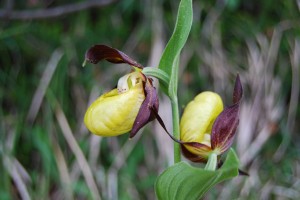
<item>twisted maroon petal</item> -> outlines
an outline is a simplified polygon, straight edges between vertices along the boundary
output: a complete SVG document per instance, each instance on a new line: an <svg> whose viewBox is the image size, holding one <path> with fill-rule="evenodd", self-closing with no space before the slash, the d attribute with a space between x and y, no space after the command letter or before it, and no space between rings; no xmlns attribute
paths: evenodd
<svg viewBox="0 0 300 200"><path fill-rule="evenodd" d="M224 109L220 115L217 118L214 123L212 128L211 139L211 145L212 149L219 149L221 154L222 153L228 150L232 144L234 139L235 134L238 126L239 120L239 111L240 103L243 93L243 89L240 80L239 75L237 75L233 94L233 102L234 104Z"/></svg>
<svg viewBox="0 0 300 200"><path fill-rule="evenodd" d="M140 129L144 126L149 122L155 119L155 114L154 116L153 111L154 109L157 113L158 111L159 103L157 93L155 87L153 87L151 82L148 79L145 84L145 99L142 104L140 108L136 118L134 122L133 127L130 133L130 138L134 137Z"/></svg>
<svg viewBox="0 0 300 200"><path fill-rule="evenodd" d="M243 95L243 90L239 75L238 73L237 75L234 88L233 97L233 102L234 104L239 103Z"/></svg>
<svg viewBox="0 0 300 200"><path fill-rule="evenodd" d="M143 66L133 59L124 53L118 50L108 46L104 45L96 45L87 50L87 51L85 55L85 59L89 62L95 64L102 60L106 60L112 63L117 63L115 64L122 63L126 63L132 66L134 66L142 69L144 67Z"/></svg>
<svg viewBox="0 0 300 200"><path fill-rule="evenodd" d="M206 158L203 153L203 155L197 155L190 152L185 146L186 144L185 145L181 144L181 150L184 156L188 159L193 162L206 163L207 161L207 156ZM193 147L195 148L202 149L204 150L202 151L209 152L211 151L210 147L207 146L203 144L198 143L197 147Z"/></svg>
<svg viewBox="0 0 300 200"><path fill-rule="evenodd" d="M225 152L232 144L236 131L239 121L239 104L234 104L234 105L224 109L224 110L218 117L214 123L213 127L212 128L211 139L211 143L212 149L216 149L217 148L221 150L221 153Z"/></svg>

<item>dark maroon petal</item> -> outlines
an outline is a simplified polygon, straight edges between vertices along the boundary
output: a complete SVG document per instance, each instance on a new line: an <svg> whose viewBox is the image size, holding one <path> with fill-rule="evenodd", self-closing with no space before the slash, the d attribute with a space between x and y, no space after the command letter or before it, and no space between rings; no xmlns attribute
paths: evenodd
<svg viewBox="0 0 300 200"><path fill-rule="evenodd" d="M234 104L224 109L215 121L212 128L211 139L211 145L212 149L219 149L222 153L228 150L231 145L232 145L236 131L239 121L239 111L240 101L242 97L243 93L243 91L239 76L240 75L237 75L233 95L233 102Z"/></svg>
<svg viewBox="0 0 300 200"><path fill-rule="evenodd" d="M205 155L207 153L211 152L211 148L208 146L200 143L194 142L184 142L180 140L175 138L174 136L169 133L163 121L159 115L157 110L153 106L152 111L152 112L155 117L158 121L159 123L172 140L173 140L181 145L181 148L183 153L185 157L193 162L199 162L206 163L207 159L206 157L198 155L196 155L188 151L184 145L187 145L200 150L204 153L201 154Z"/></svg>
<svg viewBox="0 0 300 200"><path fill-rule="evenodd" d="M159 115L157 110L154 106L152 109L152 113L155 117L159 123L171 139L178 143L183 144L185 144L185 142L183 142L177 139L172 135L169 133L162 119Z"/></svg>
<svg viewBox="0 0 300 200"><path fill-rule="evenodd" d="M211 139L211 143L212 149L216 149L217 148L221 150L221 153L225 152L232 144L236 131L239 121L239 104L235 104L225 109L224 110L217 118L212 128Z"/></svg>
<svg viewBox="0 0 300 200"><path fill-rule="evenodd" d="M157 112L159 103L158 102L158 98L156 90L149 81L148 79L145 85L145 99L142 104L140 109L134 122L133 127L130 133L130 138L134 137L139 130L149 122L153 120L155 117L152 112L154 112L151 110L155 109Z"/></svg>
<svg viewBox="0 0 300 200"><path fill-rule="evenodd" d="M185 144L191 146L195 148L204 148L210 150L211 150L211 148L203 144L196 142L184 142L180 140L175 138L174 136L169 133L163 121L159 115L156 109L154 108L152 108L152 112L157 120L158 120L159 123L162 127L172 140L182 145Z"/></svg>
<svg viewBox="0 0 300 200"><path fill-rule="evenodd" d="M181 150L184 156L188 159L193 162L204 163L208 162L207 161L207 158L191 153L182 143L181 146ZM210 149L209 146L208 148Z"/></svg>
<svg viewBox="0 0 300 200"><path fill-rule="evenodd" d="M158 121L159 123L171 139L176 142L182 145L185 144L191 146L195 148L200 148L205 149L210 151L211 149L211 148L203 144L196 142L184 142L180 140L175 138L172 134L169 133L162 119L159 115L157 110L153 107L152 109L152 113Z"/></svg>
<svg viewBox="0 0 300 200"><path fill-rule="evenodd" d="M132 138L136 135L138 131L150 121L151 112L148 107L147 104L149 101L145 99L141 106L141 107L136 118L134 122L133 127L130 133L130 136L128 137Z"/></svg>
<svg viewBox="0 0 300 200"><path fill-rule="evenodd" d="M87 50L87 51L85 55L85 59L89 62L95 64L104 59L112 63L126 63L132 66L138 67L139 68L143 68L143 66L122 52L118 50L105 45L96 45Z"/></svg>
<svg viewBox="0 0 300 200"><path fill-rule="evenodd" d="M243 90L239 75L238 73L237 75L234 88L233 97L233 102L234 104L238 103L241 99L243 94Z"/></svg>

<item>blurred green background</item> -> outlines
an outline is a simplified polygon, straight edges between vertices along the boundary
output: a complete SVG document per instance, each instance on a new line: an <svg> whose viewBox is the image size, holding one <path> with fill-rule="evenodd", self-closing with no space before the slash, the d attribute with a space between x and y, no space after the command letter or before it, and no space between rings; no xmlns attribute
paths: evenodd
<svg viewBox="0 0 300 200"><path fill-rule="evenodd" d="M95 136L88 132L83 123L83 116L88 105L98 96L114 87L121 76L130 71L130 67L102 62L96 65L87 64L85 68L81 67L85 52L92 45L102 43L119 49L146 66L157 66L164 47L172 33L175 22L179 1L165 0L108 0L76 1L34 0L16 1L0 1L0 105L0 199L155 199L153 187L156 177L173 162L172 142L156 122L152 122L132 140L128 140L128 134L112 138L103 138ZM241 160L241 168L249 173L250 177L239 177L219 185L208 193L205 199L300 199L300 109L299 105L300 47L300 3L296 0L277 1L269 0L260 1L234 0L200 1L194 0L194 20L191 33L180 60L180 73L179 98L181 109L198 93L204 90L212 90L218 92L223 98L226 105L230 105L235 75L239 72L245 91L242 104L240 124L234 145ZM171 113L168 98L160 92L160 114L171 131Z"/></svg>

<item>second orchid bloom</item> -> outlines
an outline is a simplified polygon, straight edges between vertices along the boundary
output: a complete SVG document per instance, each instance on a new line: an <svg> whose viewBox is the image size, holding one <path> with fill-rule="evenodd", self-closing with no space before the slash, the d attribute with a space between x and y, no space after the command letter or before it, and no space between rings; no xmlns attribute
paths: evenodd
<svg viewBox="0 0 300 200"><path fill-rule="evenodd" d="M239 111L240 101L242 97L243 91L239 76L237 76L233 93L233 105L226 107L223 111L223 104L222 100L218 94L211 92L203 92L196 96L195 99L188 104L185 109L180 123L181 143L183 154L192 161L197 162L206 162L210 154L213 153L220 155L229 149L233 141L239 121Z"/></svg>

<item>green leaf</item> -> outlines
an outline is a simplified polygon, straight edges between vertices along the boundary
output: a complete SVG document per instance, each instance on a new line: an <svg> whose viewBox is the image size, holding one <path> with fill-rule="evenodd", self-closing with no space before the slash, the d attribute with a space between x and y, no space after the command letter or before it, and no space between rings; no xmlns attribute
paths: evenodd
<svg viewBox="0 0 300 200"><path fill-rule="evenodd" d="M156 195L159 200L183 200L187 199L192 200L198 200L210 189L215 185L223 181L238 176L238 171L239 161L237 156L233 149L230 149L226 159L222 167L215 171L206 170L201 168L196 168L191 166L185 162L181 162L174 165L166 169L158 178L155 185Z"/></svg>
<svg viewBox="0 0 300 200"><path fill-rule="evenodd" d="M158 68L152 67L146 67L141 71L147 76L152 76L159 79L160 83L165 87L169 84L169 78L168 74L165 73L165 72Z"/></svg>
<svg viewBox="0 0 300 200"><path fill-rule="evenodd" d="M179 57L180 53L186 42L191 29L192 21L193 19L192 0L182 0L180 3L178 12L177 19L174 31L164 51L159 64L159 68L165 72L170 76L169 86L167 91L169 96L173 96L177 95L178 73L178 69Z"/></svg>

